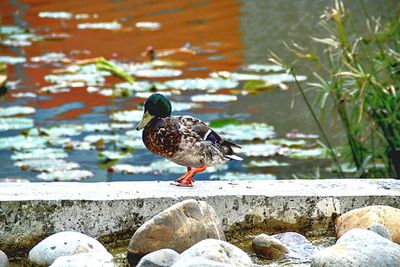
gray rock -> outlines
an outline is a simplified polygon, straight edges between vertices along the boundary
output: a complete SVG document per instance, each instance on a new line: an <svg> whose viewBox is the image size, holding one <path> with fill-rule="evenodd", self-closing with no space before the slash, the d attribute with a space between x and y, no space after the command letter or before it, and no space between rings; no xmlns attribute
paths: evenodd
<svg viewBox="0 0 400 267"><path fill-rule="evenodd" d="M271 236L264 234L260 234L255 237L252 242L253 251L257 254L257 256L271 260L274 260L283 258L289 251L282 242L275 238Z"/></svg>
<svg viewBox="0 0 400 267"><path fill-rule="evenodd" d="M86 253L81 253L69 256L64 256L57 258L54 262L50 267L92 267L90 266L97 267L114 267L113 256L109 253L91 252Z"/></svg>
<svg viewBox="0 0 400 267"><path fill-rule="evenodd" d="M9 261L7 256L4 252L0 250L0 267L8 267L9 265Z"/></svg>
<svg viewBox="0 0 400 267"><path fill-rule="evenodd" d="M43 240L34 247L29 253L29 259L32 263L40 265L50 265L58 258L64 256L68 256L81 253L93 252L97 252L105 254L109 254L102 244L95 239L79 232L66 231L64 232L60 232L52 235Z"/></svg>
<svg viewBox="0 0 400 267"><path fill-rule="evenodd" d="M311 267L353 267L376 266L383 267L400 266L400 246L393 242L371 231L364 229L352 229L347 232L338 240L336 244L320 251L313 255Z"/></svg>
<svg viewBox="0 0 400 267"><path fill-rule="evenodd" d="M315 246L302 235L298 233L294 232L287 232L283 233L277 234L271 236L273 237L280 241L289 251L289 253L285 256L292 258L296 258L300 259L309 257L319 250L316 246Z"/></svg>
<svg viewBox="0 0 400 267"><path fill-rule="evenodd" d="M231 265L239 267L243 266L244 267L252 266L252 262L249 256L245 252L233 245L227 242L221 240L211 239L207 239L199 242L179 255L173 266L173 267L194 266L204 266L202 265L195 265L206 262L216 264L211 266L227 266Z"/></svg>
<svg viewBox="0 0 400 267"><path fill-rule="evenodd" d="M392 241L392 238L390 233L388 229L383 225L379 223L375 223L371 225L366 229L372 231L378 234L383 237L387 238L388 240Z"/></svg>
<svg viewBox="0 0 400 267"><path fill-rule="evenodd" d="M172 267L236 267L235 265L223 263L206 259L199 257L189 257L185 260L187 261L181 261L173 265Z"/></svg>
<svg viewBox="0 0 400 267"><path fill-rule="evenodd" d="M160 213L142 225L135 233L131 239L128 248L129 256L131 263L136 259L141 257L146 254L160 249L167 248L173 249L179 253L190 247L203 239L212 238L226 240L218 219L213 208L203 201L197 201L193 199L189 199L176 204Z"/></svg>
<svg viewBox="0 0 400 267"><path fill-rule="evenodd" d="M171 267L175 260L179 255L177 252L171 249L162 249L150 253L144 256L139 262L136 267Z"/></svg>

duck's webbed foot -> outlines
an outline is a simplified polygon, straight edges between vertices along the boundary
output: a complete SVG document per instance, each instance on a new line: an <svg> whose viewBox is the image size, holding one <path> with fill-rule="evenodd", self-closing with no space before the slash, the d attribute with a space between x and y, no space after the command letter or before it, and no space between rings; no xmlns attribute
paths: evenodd
<svg viewBox="0 0 400 267"><path fill-rule="evenodd" d="M176 179L176 181L175 185L185 187L191 187L193 186L194 178L193 178L195 174L203 171L206 169L206 165L204 164L198 168L188 167L188 172Z"/></svg>

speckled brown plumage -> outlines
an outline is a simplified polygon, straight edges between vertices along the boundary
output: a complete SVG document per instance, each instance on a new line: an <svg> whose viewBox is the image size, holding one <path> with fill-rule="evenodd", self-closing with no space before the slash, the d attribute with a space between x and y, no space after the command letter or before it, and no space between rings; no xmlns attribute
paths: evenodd
<svg viewBox="0 0 400 267"><path fill-rule="evenodd" d="M182 133L180 133L179 129L170 116L165 118L154 118L145 128L143 132L142 138L145 145L148 150L158 155L169 158L174 156L174 154L178 151L180 142L182 137Z"/></svg>

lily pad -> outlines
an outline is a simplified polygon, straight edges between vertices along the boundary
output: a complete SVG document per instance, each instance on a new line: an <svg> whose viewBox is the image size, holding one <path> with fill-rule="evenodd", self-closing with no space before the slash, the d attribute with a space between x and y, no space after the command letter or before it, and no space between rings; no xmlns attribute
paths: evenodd
<svg viewBox="0 0 400 267"><path fill-rule="evenodd" d="M32 42L24 40L23 40L5 39L1 41L1 43L3 46L16 47L20 47L31 46L32 44Z"/></svg>
<svg viewBox="0 0 400 267"><path fill-rule="evenodd" d="M40 159L56 159L67 158L68 154L62 149L54 148L36 148L34 149L24 150L16 152L11 156L11 159L16 160L21 160Z"/></svg>
<svg viewBox="0 0 400 267"><path fill-rule="evenodd" d="M26 106L9 106L11 107L1 108L0 106L0 117L6 117L18 115L27 115L35 113L35 108Z"/></svg>
<svg viewBox="0 0 400 267"><path fill-rule="evenodd" d="M34 126L34 122L33 119L29 118L1 118L0 116L0 131L14 130L18 130L30 128Z"/></svg>
<svg viewBox="0 0 400 267"><path fill-rule="evenodd" d="M220 128L229 125L241 125L244 123L236 119L230 118L221 118L223 119L218 119L214 120L209 123L209 127L214 128Z"/></svg>
<svg viewBox="0 0 400 267"><path fill-rule="evenodd" d="M30 136L26 137L21 135L17 135L17 136L8 137L4 137L0 138L0 149L13 149L17 150L24 149L29 149L36 148L45 147L47 142L47 139L43 137L32 137Z"/></svg>
<svg viewBox="0 0 400 267"><path fill-rule="evenodd" d="M177 77L183 74L181 70L172 69L160 68L158 69L148 69L136 70L138 71L131 73L134 75L139 77L154 78L174 77Z"/></svg>
<svg viewBox="0 0 400 267"><path fill-rule="evenodd" d="M24 57L20 57L4 56L0 56L0 63L4 63L12 65L17 64L25 63L26 62L26 58Z"/></svg>
<svg viewBox="0 0 400 267"><path fill-rule="evenodd" d="M111 22L106 22L88 23L82 23L77 25L77 28L80 29L93 29L112 30L120 30L122 27L123 26L119 23L115 21Z"/></svg>
<svg viewBox="0 0 400 267"><path fill-rule="evenodd" d="M246 156L263 157L267 157L279 155L282 155L283 152L281 146L267 143L262 143L264 144L248 144L242 145L242 151Z"/></svg>
<svg viewBox="0 0 400 267"><path fill-rule="evenodd" d="M281 66L277 65L273 65L255 64L251 64L247 66L242 67L244 68L242 69L246 71L263 72L276 72L283 71L286 69Z"/></svg>
<svg viewBox="0 0 400 267"><path fill-rule="evenodd" d="M167 89L166 86L161 83L145 81L135 81L133 84L127 82L115 84L115 90L126 90L132 92L147 92L151 90L153 88L157 88L157 90L163 90Z"/></svg>
<svg viewBox="0 0 400 267"><path fill-rule="evenodd" d="M252 160L247 164L244 166L249 167L276 167L289 166L289 163L283 162L279 162L273 159L269 159L271 160Z"/></svg>
<svg viewBox="0 0 400 267"><path fill-rule="evenodd" d="M63 84L58 84L47 86L41 88L40 91L50 93L61 93L70 92L70 90L67 86L67 83L61 83ZM75 83L69 84L71 85L75 87L77 86L75 85L79 85L79 87L83 87L85 84L81 82L78 83L80 84Z"/></svg>
<svg viewBox="0 0 400 267"><path fill-rule="evenodd" d="M210 180L223 180L227 181L240 180L275 180L278 178L274 175L270 174L246 173L232 172L228 172L221 175L217 174L213 174L210 176Z"/></svg>
<svg viewBox="0 0 400 267"><path fill-rule="evenodd" d="M183 90L214 90L234 88L239 85L238 81L220 78L193 78L191 79L170 80L164 83L168 88Z"/></svg>
<svg viewBox="0 0 400 267"><path fill-rule="evenodd" d="M75 74L69 74L53 75L53 74L45 76L45 80L50 83L57 84L58 84L63 87L71 87L94 86L103 86L105 82L105 80L104 76L98 73L77 73Z"/></svg>
<svg viewBox="0 0 400 267"><path fill-rule="evenodd" d="M292 139L318 139L319 137L318 135L314 134L308 134L300 133L297 129L293 129L292 131L286 134L286 137Z"/></svg>
<svg viewBox="0 0 400 267"><path fill-rule="evenodd" d="M219 72L215 72L210 74L210 76L216 78L221 77L232 80L239 81L260 80L268 82L272 84L279 84L285 82L292 82L294 81L292 75L286 73L272 74L262 74L264 75L258 74L237 73L233 72L221 71ZM308 79L306 78L308 77L299 75L297 78L299 81L303 81Z"/></svg>
<svg viewBox="0 0 400 267"><path fill-rule="evenodd" d="M219 94L205 94L203 95L196 95L191 97L191 101L196 102L226 102L235 101L237 100L237 96L233 95Z"/></svg>
<svg viewBox="0 0 400 267"><path fill-rule="evenodd" d="M22 28L14 25L0 25L0 34L3 35L20 34L24 33L26 31Z"/></svg>
<svg viewBox="0 0 400 267"><path fill-rule="evenodd" d="M267 139L276 137L273 126L268 125L264 123L251 123L249 124L242 124L238 125L232 124L228 124L224 126L218 128L217 132L225 138L225 139L234 141L241 140Z"/></svg>
<svg viewBox="0 0 400 267"><path fill-rule="evenodd" d="M69 12L65 12L59 11L61 12L39 12L38 16L42 18L62 19L71 19L73 18L73 14Z"/></svg>
<svg viewBox="0 0 400 267"><path fill-rule="evenodd" d="M159 30L161 28L161 24L157 22L143 21L142 22L138 22L134 25L138 28L144 31L152 31Z"/></svg>
<svg viewBox="0 0 400 267"><path fill-rule="evenodd" d="M124 152L114 151L101 151L98 156L103 159L107 161L119 160L121 159L128 158L132 157L132 155L128 153Z"/></svg>
<svg viewBox="0 0 400 267"><path fill-rule="evenodd" d="M118 111L111 115L111 118L114 120L122 122L138 122L142 119L143 113L143 111L141 110L131 110L129 111Z"/></svg>
<svg viewBox="0 0 400 267"><path fill-rule="evenodd" d="M20 92L22 93L18 93L12 94L12 97L17 98L36 98L37 96L37 94L30 92Z"/></svg>
<svg viewBox="0 0 400 267"><path fill-rule="evenodd" d="M298 147L302 147L306 145L306 141L302 139L297 140L281 139L273 139L268 141L272 144L279 145L286 147L294 147L292 148Z"/></svg>
<svg viewBox="0 0 400 267"><path fill-rule="evenodd" d="M104 134L100 135L100 134L98 135L88 135L84 137L84 141L92 143L98 143L96 142L102 141L106 143L108 142L120 140L118 139L123 138L121 135L108 135Z"/></svg>
<svg viewBox="0 0 400 267"><path fill-rule="evenodd" d="M146 99L150 97L153 93L154 92L137 92L135 95L135 97ZM169 96L173 94L170 92L163 92L161 93L165 96Z"/></svg>
<svg viewBox="0 0 400 267"><path fill-rule="evenodd" d="M33 160L28 160L18 161L13 164L18 167L19 167L24 170L28 170L40 172L50 172L67 170L71 170L79 168L79 164L78 163L68 162L62 159L31 159Z"/></svg>
<svg viewBox="0 0 400 267"><path fill-rule="evenodd" d="M286 156L297 159L305 159L322 158L326 158L328 155L328 153L326 149L324 148L316 148L314 149L306 149L308 150L302 149L290 149L286 154Z"/></svg>
<svg viewBox="0 0 400 267"><path fill-rule="evenodd" d="M52 63L55 62L61 62L67 59L66 55L63 53L58 53L53 52L49 53L46 53L40 56L34 57L31 58L31 61L34 62Z"/></svg>
<svg viewBox="0 0 400 267"><path fill-rule="evenodd" d="M118 165L111 166L109 169L110 171L125 174L144 173L150 173L154 170L150 167L144 166L137 166L126 164L116 164Z"/></svg>
<svg viewBox="0 0 400 267"><path fill-rule="evenodd" d="M97 148L90 143L91 142L81 141L72 140L69 142L65 142L63 146L64 149L77 150L93 150Z"/></svg>
<svg viewBox="0 0 400 267"><path fill-rule="evenodd" d="M79 181L93 176L95 175L91 172L86 170L59 170L49 173L42 173L37 176L38 179L45 181Z"/></svg>

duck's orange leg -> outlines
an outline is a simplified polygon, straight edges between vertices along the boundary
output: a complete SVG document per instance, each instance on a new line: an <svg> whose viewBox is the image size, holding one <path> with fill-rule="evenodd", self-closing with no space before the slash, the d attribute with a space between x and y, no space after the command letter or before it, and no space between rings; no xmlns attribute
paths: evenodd
<svg viewBox="0 0 400 267"><path fill-rule="evenodd" d="M192 168L188 167L188 172L183 175L176 180L176 182L179 184L175 184L178 186L189 187L193 186L194 179L193 178L194 175L205 170L207 166L204 164L197 168Z"/></svg>

